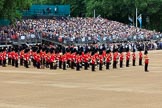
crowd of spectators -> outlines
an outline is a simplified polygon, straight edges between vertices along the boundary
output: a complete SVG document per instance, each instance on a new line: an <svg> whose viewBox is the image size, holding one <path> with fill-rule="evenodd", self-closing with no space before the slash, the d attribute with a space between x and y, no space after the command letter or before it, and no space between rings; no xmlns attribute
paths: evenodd
<svg viewBox="0 0 162 108"><path fill-rule="evenodd" d="M44 38L65 44L80 44L95 43L99 42L100 43L105 43L109 42L110 43L114 42L129 41L138 41L157 39L161 39L162 37L162 33L144 29L136 28L136 27L113 21L107 19L99 18L82 18L76 17L78 18L70 18L50 19L30 19L19 21L18 21L13 25L2 27L0 27L0 45L3 41L4 42L23 41L41 40L41 38Z"/></svg>

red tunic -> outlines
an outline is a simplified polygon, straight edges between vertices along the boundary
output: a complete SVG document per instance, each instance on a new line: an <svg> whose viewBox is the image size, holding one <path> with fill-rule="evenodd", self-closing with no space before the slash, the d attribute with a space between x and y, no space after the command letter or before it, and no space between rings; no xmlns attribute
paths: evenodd
<svg viewBox="0 0 162 108"><path fill-rule="evenodd" d="M121 53L119 58L121 62L122 60L123 62L124 57L123 53Z"/></svg>
<svg viewBox="0 0 162 108"><path fill-rule="evenodd" d="M132 55L132 59L135 60L136 58L136 56L134 52Z"/></svg>

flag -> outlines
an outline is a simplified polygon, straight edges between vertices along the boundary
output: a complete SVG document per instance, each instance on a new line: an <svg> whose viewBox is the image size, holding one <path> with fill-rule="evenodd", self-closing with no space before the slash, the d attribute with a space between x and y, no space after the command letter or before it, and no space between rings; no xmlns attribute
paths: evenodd
<svg viewBox="0 0 162 108"><path fill-rule="evenodd" d="M128 15L128 20L131 22L133 22L133 19L129 16Z"/></svg>
<svg viewBox="0 0 162 108"><path fill-rule="evenodd" d="M142 28L142 14L141 14L137 17L137 21L138 20L140 24L140 28Z"/></svg>

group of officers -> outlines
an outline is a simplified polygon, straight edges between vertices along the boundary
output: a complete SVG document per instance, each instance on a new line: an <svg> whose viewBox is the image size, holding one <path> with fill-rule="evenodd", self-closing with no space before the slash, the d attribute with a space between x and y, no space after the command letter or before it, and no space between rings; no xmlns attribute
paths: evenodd
<svg viewBox="0 0 162 108"><path fill-rule="evenodd" d="M76 69L76 71L80 71L82 67L84 70L88 70L90 67L92 71L96 71L96 66L100 71L104 69L102 68L107 68L105 69L109 71L111 64L113 69L117 69L118 63L120 68L123 68L124 62L126 67L130 67L130 62L132 66L137 66L136 62L138 58L139 64L137 65L142 65L143 61L142 60L144 59L145 66L144 67L144 71L148 73L148 67L149 59L147 54L148 54L147 50L145 50L143 55L141 48L138 49L138 53L135 52L137 51L133 48L131 52L128 47L126 48L122 48L124 47L120 46L117 48L114 47L112 51L108 48L103 47L102 49L95 47L97 46L85 47L86 48L81 47L77 47L77 48L72 46L64 47L60 46L54 47L48 47L44 45L36 45L34 46L29 46L31 47L23 46L15 46L7 48L5 46L2 50L2 48L0 48L0 64L4 67L8 66L6 64L11 65L16 67L23 66L27 68L31 67L31 65L36 68L40 69L49 68L52 70L61 69L66 70L67 68Z"/></svg>

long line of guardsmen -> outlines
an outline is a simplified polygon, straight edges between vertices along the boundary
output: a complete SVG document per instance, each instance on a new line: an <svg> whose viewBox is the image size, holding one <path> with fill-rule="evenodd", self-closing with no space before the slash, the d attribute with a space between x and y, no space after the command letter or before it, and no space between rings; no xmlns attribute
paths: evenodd
<svg viewBox="0 0 162 108"><path fill-rule="evenodd" d="M20 48L18 51L18 48L11 48L7 51L6 48L2 49L0 49L0 65L6 67L6 64L11 65L16 67L23 66L29 69L29 65L32 65L38 69L43 68L57 69L57 68L65 70L68 68L75 69L75 67L78 72L83 66L85 70L89 70L90 66L92 71L95 71L96 67L97 66L101 71L103 68L105 64L106 70L110 69L111 63L113 69L116 69L118 63L120 68L123 68L123 62L126 61L126 67L130 67L130 61L132 61L132 65L136 67L136 63L137 55L134 48L132 52L130 52L128 47L126 50L126 53L123 53L123 48L117 49L112 50L114 51L110 51L110 49L97 49L82 51L77 50L74 48L67 48L67 49L63 51L53 48L43 48L34 47L30 48ZM144 56L141 50L140 49L138 54L139 60L139 65L142 65L142 61ZM145 56L146 54L145 60L145 64L147 64L147 66L145 66L145 71L148 71L148 60L147 51L144 52Z"/></svg>

